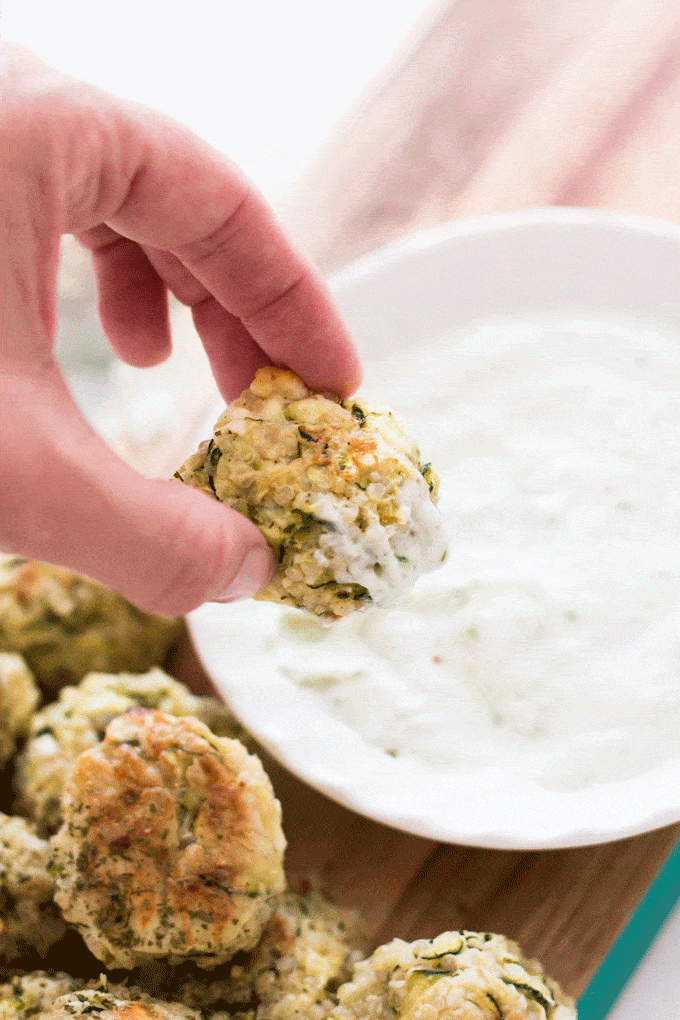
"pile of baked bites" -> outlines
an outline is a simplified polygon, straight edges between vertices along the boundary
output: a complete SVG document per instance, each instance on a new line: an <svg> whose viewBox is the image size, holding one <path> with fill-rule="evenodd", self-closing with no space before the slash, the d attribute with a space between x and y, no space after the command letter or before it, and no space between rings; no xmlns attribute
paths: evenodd
<svg viewBox="0 0 680 1020"><path fill-rule="evenodd" d="M14 561L5 565L0 627L0 753L5 766L13 769L16 816L0 814L0 958L5 983L0 988L0 1018L103 1016L103 1020L228 1020L391 1020L396 1016L418 1020L568 1020L576 1015L572 1004L536 963L523 959L517 946L498 935L452 931L410 944L397 939L368 955L359 911L331 903L319 890L296 892L287 889L280 807L249 736L221 703L192 693L144 656L140 673L132 649L119 673L121 640L110 641L112 595L101 588L102 608L97 611L95 583L44 565ZM71 640L82 650L85 634L100 671L75 676ZM88 592L88 612L75 621L66 598L82 584ZM40 707L41 690L55 694L55 675L81 681L58 689L55 699ZM156 643L158 661L168 646L149 634L145 649ZM98 612L103 623L99 642L93 622ZM150 632L158 632L158 619L148 618ZM49 598L61 610L45 610ZM135 613L135 635L143 624Z"/></svg>
<svg viewBox="0 0 680 1020"><path fill-rule="evenodd" d="M179 621L142 613L119 596L65 569L14 559L0 565L0 766L4 766L5 812L0 818L0 1020L58 1019L88 1014L107 1020L494 1020L574 1020L574 1005L536 963L523 958L517 945L498 935L452 931L409 944L397 939L369 954L359 910L332 904L319 889L290 890L286 879L280 805L255 750L256 744L220 702L194 694L159 667L178 632ZM400 424L383 408L311 394L292 373L268 368L219 420L213 437L178 473L179 477L246 514L259 526L275 551L279 569L262 597L294 605L329 621L371 604L385 604L446 554L434 501L438 481Z"/></svg>
<svg viewBox="0 0 680 1020"><path fill-rule="evenodd" d="M256 598L306 609L326 623L356 610L389 603L410 590L419 576L440 566L447 553L440 513L436 510L438 479L430 465L421 462L419 449L400 420L389 409L359 398L344 401L310 391L294 373L278 368L260 368L250 388L228 406L218 420L211 436L176 472L175 477L247 516L262 532L274 551L277 567L272 581Z"/></svg>

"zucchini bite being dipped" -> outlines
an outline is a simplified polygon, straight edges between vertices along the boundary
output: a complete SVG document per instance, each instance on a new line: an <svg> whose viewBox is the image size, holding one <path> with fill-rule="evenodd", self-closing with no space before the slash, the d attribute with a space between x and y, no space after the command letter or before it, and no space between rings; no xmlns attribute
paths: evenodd
<svg viewBox="0 0 680 1020"><path fill-rule="evenodd" d="M322 619L333 620L373 603L383 606L409 590L421 574L436 569L447 554L440 517L436 507L438 480L429 464L422 465L418 449L397 417L385 408L357 399L340 400L310 391L293 372L275 368L259 369L250 388L224 410L212 434L174 475L242 513L260 528L278 558L278 568L270 584L255 597L307 609Z"/></svg>

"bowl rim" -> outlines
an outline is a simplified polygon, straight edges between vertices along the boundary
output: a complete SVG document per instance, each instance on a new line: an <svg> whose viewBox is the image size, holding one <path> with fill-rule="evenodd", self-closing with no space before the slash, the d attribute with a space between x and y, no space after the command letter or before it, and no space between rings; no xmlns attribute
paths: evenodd
<svg viewBox="0 0 680 1020"><path fill-rule="evenodd" d="M409 809L404 815L397 809L376 808L366 776L350 762L341 777L320 758L307 754L306 743L299 733L288 739L281 736L280 717L276 715L276 696L270 706L265 698L259 709L251 693L219 675L219 664L208 632L214 627L215 612L226 608L206 605L189 614L188 622L197 653L236 714L275 759L304 782L348 808L389 827L439 841L489 848L525 850L562 848L597 844L629 837L680 821L680 792L674 803L664 803L637 813L635 820L608 815L606 809L598 817L591 807L589 818L579 823L571 808L579 795L563 795L567 814L563 823L553 824L548 832L533 834L518 826L512 831L478 827L474 832L453 820L444 825ZM544 207L467 218L431 227L361 257L329 278L329 284L336 297L354 284L388 271L391 266L422 253L482 236L548 226L615 231L654 237L677 244L680 266L680 226L657 217L569 207ZM607 804L607 788L617 787L617 795L630 787L642 803L645 789L678 790L680 758L633 779L600 784L603 791L602 804ZM362 739L345 724L333 718L331 726L355 734L375 766L376 759ZM318 719L328 723L331 717L319 708ZM277 707L285 711L282 700ZM350 745L357 750L357 740Z"/></svg>
<svg viewBox="0 0 680 1020"><path fill-rule="evenodd" d="M328 277L328 284L333 294L378 270L424 250L429 251L458 239L463 240L495 233L507 233L511 231L543 226L623 229L632 233L680 242L680 224L655 216L582 207L560 206L542 206L534 208L491 213L452 220L423 230L380 247L354 260Z"/></svg>

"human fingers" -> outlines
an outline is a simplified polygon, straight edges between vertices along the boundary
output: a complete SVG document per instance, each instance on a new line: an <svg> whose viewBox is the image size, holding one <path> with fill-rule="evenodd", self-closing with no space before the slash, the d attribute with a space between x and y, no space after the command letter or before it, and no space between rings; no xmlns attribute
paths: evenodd
<svg viewBox="0 0 680 1020"><path fill-rule="evenodd" d="M161 250L147 247L145 253L151 263L177 299L184 304L191 307L194 323L206 350L217 385L226 402L233 399L249 386L257 369L269 364L270 360L252 337L240 319L228 312L173 254Z"/></svg>
<svg viewBox="0 0 680 1020"><path fill-rule="evenodd" d="M140 246L102 224L80 240L90 249L97 286L98 312L103 329L117 355L129 364L141 368L156 365L168 357L171 350L171 338L166 285Z"/></svg>
<svg viewBox="0 0 680 1020"><path fill-rule="evenodd" d="M152 480L139 476L112 452L81 417L56 368L38 379L19 373L6 375L0 417L4 440L0 452L0 472L12 483L4 487L0 518L0 547L36 559L59 563L86 574L117 591L145 610L181 615L207 600L230 601L252 595L267 583L273 568L272 554L258 529L244 516L177 482Z"/></svg>
<svg viewBox="0 0 680 1020"><path fill-rule="evenodd" d="M80 234L104 224L131 241L172 254L230 315L238 318L269 360L292 367L313 388L348 395L358 384L361 374L357 350L320 273L286 236L269 206L232 163L185 128L158 113L115 98L92 87L41 68L36 71L21 61L9 82L10 102L5 104L5 131L9 128L21 173L48 185L51 203L45 203L44 194L32 196L35 206L51 205L57 230Z"/></svg>
<svg viewBox="0 0 680 1020"><path fill-rule="evenodd" d="M66 231L72 211L95 205L109 193L118 175L128 178L121 168L101 166L102 176L92 176L83 139L114 128L92 95L79 112L73 95L65 105L62 77L45 71L28 104L14 94L3 107L2 191L0 244L7 285L1 309L0 347L3 360L3 399L0 405L0 476L3 480L3 497L0 507L0 548L63 564L95 577L145 608L179 614L208 599L228 600L254 593L268 581L272 555L258 530L244 517L174 482L154 482L138 477L109 450L82 419L53 362L51 352L55 329L55 291L59 236ZM137 262L148 286L158 294L160 288L143 263ZM76 105L77 131L71 123L70 102ZM56 111L56 119L45 118L45 111ZM113 279L121 273L111 261Z"/></svg>
<svg viewBox="0 0 680 1020"><path fill-rule="evenodd" d="M258 368L271 364L271 360L254 340L242 322L229 314L215 299L211 298L194 306L192 310L193 321L209 359L213 374L223 398L228 402L240 395L251 383Z"/></svg>
<svg viewBox="0 0 680 1020"><path fill-rule="evenodd" d="M357 388L361 378L359 359L348 331L317 268L296 249L279 228L273 213L257 193L250 190L215 233L174 248L174 253L226 310L239 319L271 361L291 368L305 380L311 389L335 391L339 396L347 396Z"/></svg>
<svg viewBox="0 0 680 1020"><path fill-rule="evenodd" d="M343 396L353 392L362 377L356 350L319 271L286 239L272 212L258 193L250 191L215 233L169 250L145 244L146 255L178 299L193 308L196 327L209 355L218 386L227 400L237 394L252 381L251 365L272 362L288 366L301 375L312 389L334 391ZM234 348L234 321L242 324L237 332L241 341ZM223 334L216 327L221 321L225 326ZM240 380L234 384L234 371Z"/></svg>
<svg viewBox="0 0 680 1020"><path fill-rule="evenodd" d="M128 363L138 367L145 367L162 361L170 352L170 335L167 317L166 287L183 303L192 307L194 322L205 347L219 389L226 401L230 401L248 387L257 369L269 363L268 358L250 335L240 320L226 311L174 256L156 249L145 249L124 238L107 226L101 226L81 237L81 242L92 251L97 281L99 315L106 333L119 356ZM157 309L154 304L156 285L160 288ZM134 264L143 260L139 270Z"/></svg>
<svg viewBox="0 0 680 1020"><path fill-rule="evenodd" d="M362 378L357 350L320 272L288 239L266 202L229 161L170 121L165 144L149 154L144 173L138 173L122 205L108 223L122 234L133 237L146 247L173 257L186 271L181 286L190 292L183 300L193 306L204 289L232 316L239 319L269 360L293 368L313 389L334 391L343 397L354 390ZM169 185L167 166L158 158L158 152L165 158L171 153L173 180ZM219 380L227 374L218 367L219 351L215 348L213 360ZM171 262L160 255L163 276Z"/></svg>

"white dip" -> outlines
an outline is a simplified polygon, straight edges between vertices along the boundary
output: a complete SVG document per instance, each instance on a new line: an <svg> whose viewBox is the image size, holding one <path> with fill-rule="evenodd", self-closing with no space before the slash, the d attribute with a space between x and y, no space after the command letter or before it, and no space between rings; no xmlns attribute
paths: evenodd
<svg viewBox="0 0 680 1020"><path fill-rule="evenodd" d="M325 702L328 710L393 756L413 755L437 769L462 772L512 764L549 789L566 790L637 775L680 752L680 337L631 324L580 320L563 316L520 322L511 319L486 321L474 329L368 367L363 389L401 414L441 478L440 505L449 534L450 552L444 568L424 578L399 608L356 613L327 629L295 612L281 612L276 639L266 639L281 672Z"/></svg>

